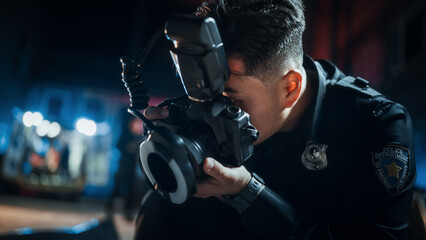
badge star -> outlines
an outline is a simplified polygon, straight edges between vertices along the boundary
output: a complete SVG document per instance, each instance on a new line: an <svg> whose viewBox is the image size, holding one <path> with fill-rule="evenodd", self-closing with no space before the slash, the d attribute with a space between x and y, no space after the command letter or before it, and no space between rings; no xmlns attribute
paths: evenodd
<svg viewBox="0 0 426 240"><path fill-rule="evenodd" d="M402 168L398 166L395 162L396 161L392 161L392 163L388 165L385 165L385 167L387 170L388 171L387 176L388 177L394 176L395 178L399 179L399 173L402 169Z"/></svg>

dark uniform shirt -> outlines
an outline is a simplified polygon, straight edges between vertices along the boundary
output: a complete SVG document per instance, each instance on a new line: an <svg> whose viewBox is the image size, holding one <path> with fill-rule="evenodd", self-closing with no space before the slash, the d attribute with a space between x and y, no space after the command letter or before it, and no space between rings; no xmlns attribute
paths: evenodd
<svg viewBox="0 0 426 240"><path fill-rule="evenodd" d="M297 127L292 132L279 132L255 147L254 156L245 164L248 170L257 174L264 180L266 187L241 217L236 211L217 198L203 199L192 198L183 205L174 205L166 202L154 193L145 205L140 219L136 238L143 239L398 239L409 238L409 216L415 179L415 165L413 153L413 138L411 122L409 115L404 107L387 99L381 94L369 87L367 80L346 76L332 64L326 61L314 61L306 56L303 63L308 75L308 80L315 92L313 99Z"/></svg>

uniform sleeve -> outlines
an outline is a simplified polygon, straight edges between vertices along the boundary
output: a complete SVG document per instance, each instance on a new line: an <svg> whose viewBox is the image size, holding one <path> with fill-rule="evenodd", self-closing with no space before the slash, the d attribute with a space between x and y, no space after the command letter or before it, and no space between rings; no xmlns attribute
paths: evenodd
<svg viewBox="0 0 426 240"><path fill-rule="evenodd" d="M243 224L245 225L263 239L275 239L279 236L289 236L293 230L297 217L295 210L287 201L267 187L266 186L263 190L243 215L242 220Z"/></svg>
<svg viewBox="0 0 426 240"><path fill-rule="evenodd" d="M416 176L413 152L413 138L411 120L409 115L404 107L398 104L379 105L369 120L365 130L359 140L364 142L359 144L360 152L352 158L356 163L354 173L349 176L348 184L339 196L338 204L335 211L328 216L309 214L301 214L300 209L295 209L285 200L285 196L280 196L266 187L242 216L242 222L250 229L263 239L383 239L409 239L409 224L412 195Z"/></svg>
<svg viewBox="0 0 426 240"><path fill-rule="evenodd" d="M247 210L242 217L242 223L255 234L262 239L332 239L329 234L328 226L326 222L321 221L316 215L304 215L283 198L267 187L263 190L252 204Z"/></svg>
<svg viewBox="0 0 426 240"><path fill-rule="evenodd" d="M283 198L267 187L264 188L264 189L243 215L241 220L243 224L260 238L263 239L333 239L330 235L328 223L321 220L321 218L316 215L310 215L302 214Z"/></svg>
<svg viewBox="0 0 426 240"><path fill-rule="evenodd" d="M346 239L366 238L377 239L409 239L409 224L413 192L416 175L413 144L413 133L411 119L407 111L402 105L393 103L385 103L381 100L373 101L373 109L371 117L363 134L360 139L359 152L356 156L356 163L355 172L347 187L347 191L342 195L342 213L336 221L330 225L331 234L337 238Z"/></svg>

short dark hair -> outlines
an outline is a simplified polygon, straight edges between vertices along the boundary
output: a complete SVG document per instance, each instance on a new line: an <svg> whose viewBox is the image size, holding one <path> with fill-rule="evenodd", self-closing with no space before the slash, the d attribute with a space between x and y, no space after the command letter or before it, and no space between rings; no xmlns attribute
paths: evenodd
<svg viewBox="0 0 426 240"><path fill-rule="evenodd" d="M301 0L206 0L197 10L196 15L212 17L216 20L228 56L235 55L241 58L245 66L247 75L260 76L264 77L272 71L281 70L289 60L293 60L299 68L303 61L303 56L302 37L305 27L304 7Z"/></svg>

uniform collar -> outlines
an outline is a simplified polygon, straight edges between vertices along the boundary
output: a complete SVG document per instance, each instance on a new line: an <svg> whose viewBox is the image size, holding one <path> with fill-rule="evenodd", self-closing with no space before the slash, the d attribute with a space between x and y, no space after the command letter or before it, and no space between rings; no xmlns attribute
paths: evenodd
<svg viewBox="0 0 426 240"><path fill-rule="evenodd" d="M304 119L301 125L305 126L305 137L311 140L316 140L318 137L317 133L318 133L319 122L321 121L321 111L323 104L324 97L326 92L326 73L321 65L310 57L305 54L303 65L306 71L307 78L308 84L311 84L312 94L312 100L304 115Z"/></svg>

